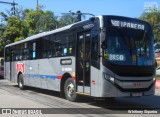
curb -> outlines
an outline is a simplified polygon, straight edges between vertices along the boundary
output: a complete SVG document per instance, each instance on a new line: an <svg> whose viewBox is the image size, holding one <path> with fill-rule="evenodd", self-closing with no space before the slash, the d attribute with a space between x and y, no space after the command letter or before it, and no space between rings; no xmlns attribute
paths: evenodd
<svg viewBox="0 0 160 117"><path fill-rule="evenodd" d="M160 89L160 80L156 80L156 86L154 86L158 89Z"/></svg>

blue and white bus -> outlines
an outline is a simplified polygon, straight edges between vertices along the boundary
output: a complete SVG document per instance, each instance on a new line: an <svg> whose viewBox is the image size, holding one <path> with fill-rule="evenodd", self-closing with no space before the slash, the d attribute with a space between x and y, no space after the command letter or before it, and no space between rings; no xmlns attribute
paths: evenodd
<svg viewBox="0 0 160 117"><path fill-rule="evenodd" d="M87 95L95 97L129 97L153 95L155 91L155 68L154 45L154 38L151 26L146 22L137 19L119 16L104 15L102 16L93 17L88 20L75 23L52 31L45 32L29 37L25 39L5 46L5 78L13 82L17 82L20 89L23 89L28 86L51 90L58 91L64 94L67 100L72 101L76 101L78 94Z"/></svg>

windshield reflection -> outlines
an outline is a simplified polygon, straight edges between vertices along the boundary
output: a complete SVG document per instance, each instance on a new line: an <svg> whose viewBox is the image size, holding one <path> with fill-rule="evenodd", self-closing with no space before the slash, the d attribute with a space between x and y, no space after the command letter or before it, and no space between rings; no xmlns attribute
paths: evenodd
<svg viewBox="0 0 160 117"><path fill-rule="evenodd" d="M107 32L107 36L105 41L104 55L104 59L107 60L112 63L122 65L129 65L142 66L146 66L153 65L154 63L154 59L153 42L153 38L149 32L141 30L136 30L125 28L119 28L117 29L111 29L108 31Z"/></svg>

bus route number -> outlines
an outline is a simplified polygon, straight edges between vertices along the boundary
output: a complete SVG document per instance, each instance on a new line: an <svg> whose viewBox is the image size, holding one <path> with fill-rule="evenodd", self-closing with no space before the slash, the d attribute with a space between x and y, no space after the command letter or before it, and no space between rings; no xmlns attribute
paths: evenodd
<svg viewBox="0 0 160 117"><path fill-rule="evenodd" d="M109 54L109 60L116 61L125 61L125 56L124 55L114 54Z"/></svg>

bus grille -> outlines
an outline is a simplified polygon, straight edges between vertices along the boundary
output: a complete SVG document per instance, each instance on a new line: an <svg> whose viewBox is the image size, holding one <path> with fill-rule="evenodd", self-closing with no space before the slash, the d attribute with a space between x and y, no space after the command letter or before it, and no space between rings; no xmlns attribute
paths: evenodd
<svg viewBox="0 0 160 117"><path fill-rule="evenodd" d="M147 77L155 75L152 73L117 73L118 76L122 76L135 77Z"/></svg>

